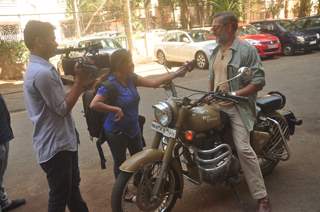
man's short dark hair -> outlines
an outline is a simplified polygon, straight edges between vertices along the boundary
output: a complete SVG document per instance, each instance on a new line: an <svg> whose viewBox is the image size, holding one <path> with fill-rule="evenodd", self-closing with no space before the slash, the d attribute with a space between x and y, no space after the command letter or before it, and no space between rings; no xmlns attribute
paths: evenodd
<svg viewBox="0 0 320 212"><path fill-rule="evenodd" d="M236 32L238 28L238 19L234 13L233 12L225 11L226 12L221 12L214 14L213 19L217 18L221 18L222 23L223 25L230 24L231 24L232 27L234 32Z"/></svg>
<svg viewBox="0 0 320 212"><path fill-rule="evenodd" d="M34 46L34 43L36 39L36 38L41 37L43 38L48 36L49 35L54 31L55 27L51 24L48 22L43 22L34 20L30 20L26 25L24 31L24 40L25 44L30 51Z"/></svg>

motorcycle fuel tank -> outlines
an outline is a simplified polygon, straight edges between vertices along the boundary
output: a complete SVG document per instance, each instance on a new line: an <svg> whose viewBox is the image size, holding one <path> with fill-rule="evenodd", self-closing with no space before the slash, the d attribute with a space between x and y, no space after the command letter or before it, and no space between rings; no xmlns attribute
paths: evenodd
<svg viewBox="0 0 320 212"><path fill-rule="evenodd" d="M204 105L191 108L189 112L191 112L190 113L184 125L184 128L187 129L199 132L208 130L213 129L221 128L222 127L221 116L220 112L217 106L213 104L211 105L206 105L208 104Z"/></svg>

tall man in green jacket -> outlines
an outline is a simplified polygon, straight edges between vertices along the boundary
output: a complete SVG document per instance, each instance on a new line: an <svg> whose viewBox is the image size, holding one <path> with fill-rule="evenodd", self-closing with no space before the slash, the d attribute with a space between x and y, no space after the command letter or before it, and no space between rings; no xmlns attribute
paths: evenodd
<svg viewBox="0 0 320 212"><path fill-rule="evenodd" d="M219 89L225 92L230 92L234 95L248 97L249 101L240 103L236 105L222 105L221 110L228 114L231 122L233 138L239 158L241 166L251 194L253 198L258 200L257 212L269 212L271 209L259 163L256 155L250 144L250 131L252 131L256 116L255 105L256 95L258 91L262 89L265 84L264 73L260 59L255 48L250 45L245 41L242 41L237 38L236 33L238 26L238 19L232 12L223 12L214 15L212 26L212 32L216 37L218 45L209 59L209 90L215 90L218 84L237 75L237 72L240 67L249 67L253 72L252 77L248 82L239 78L219 86Z"/></svg>

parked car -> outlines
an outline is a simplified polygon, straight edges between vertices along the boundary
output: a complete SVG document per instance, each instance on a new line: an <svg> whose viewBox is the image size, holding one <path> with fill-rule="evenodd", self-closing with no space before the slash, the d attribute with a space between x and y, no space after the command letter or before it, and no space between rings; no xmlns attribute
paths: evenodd
<svg viewBox="0 0 320 212"><path fill-rule="evenodd" d="M161 28L158 28L150 30L150 34L151 33L157 36L162 37L166 34L167 30Z"/></svg>
<svg viewBox="0 0 320 212"><path fill-rule="evenodd" d="M317 37L316 33L301 29L298 29L295 24L293 20L266 20L253 22L251 24L255 26L262 32L271 34L277 36L280 40L282 46L282 50L284 55L294 55L298 51L308 52L317 47Z"/></svg>
<svg viewBox="0 0 320 212"><path fill-rule="evenodd" d="M101 31L103 32L98 32L91 34L91 36L98 37L112 37L110 38L116 37L121 35L123 33L116 31Z"/></svg>
<svg viewBox="0 0 320 212"><path fill-rule="evenodd" d="M180 30L171 30L173 31L168 31L161 42L155 45L154 53L159 63L163 64L167 62L184 62L188 60L196 59L197 66L201 69L208 68L208 59L213 50L217 45L214 40L208 40L206 37L207 30L192 30L188 32Z"/></svg>
<svg viewBox="0 0 320 212"><path fill-rule="evenodd" d="M245 40L252 45L258 50L258 54L263 58L264 57L269 57L280 54L281 52L281 44L279 40L276 36L269 34L264 34L260 32L257 28L252 25L240 25L238 29L238 34L240 38L241 39Z"/></svg>
<svg viewBox="0 0 320 212"><path fill-rule="evenodd" d="M86 47L94 45L102 45L100 46L103 48L99 49L99 53L106 53L110 54L116 50L122 48L122 47L115 39L107 37L92 37L88 38L84 38L78 41L78 47Z"/></svg>
<svg viewBox="0 0 320 212"><path fill-rule="evenodd" d="M295 24L298 30L304 30L312 33L316 33L318 40L317 45L320 50L320 17L319 15L317 16L312 16L300 18L296 20L295 19Z"/></svg>

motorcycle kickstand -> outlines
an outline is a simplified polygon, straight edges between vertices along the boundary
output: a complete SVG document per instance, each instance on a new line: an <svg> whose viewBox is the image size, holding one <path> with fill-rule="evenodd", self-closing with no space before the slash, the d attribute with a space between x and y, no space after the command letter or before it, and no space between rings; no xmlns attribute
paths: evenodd
<svg viewBox="0 0 320 212"><path fill-rule="evenodd" d="M236 199L240 205L240 207L243 212L247 212L248 210L247 206L246 205L240 198L239 192L238 191L235 185L237 184L235 183L230 182L229 184L231 188Z"/></svg>

